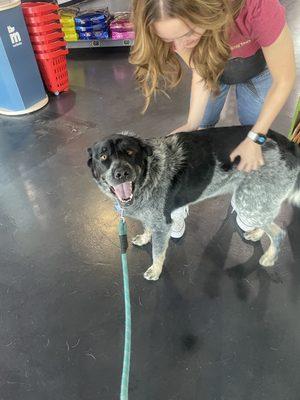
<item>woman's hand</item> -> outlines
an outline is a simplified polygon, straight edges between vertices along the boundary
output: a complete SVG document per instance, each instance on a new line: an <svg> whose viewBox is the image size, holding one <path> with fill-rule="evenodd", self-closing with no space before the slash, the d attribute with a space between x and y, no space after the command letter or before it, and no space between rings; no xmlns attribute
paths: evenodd
<svg viewBox="0 0 300 400"><path fill-rule="evenodd" d="M261 145L254 143L251 139L247 138L239 145L238 145L230 155L230 160L233 162L236 157L240 156L240 161L237 167L238 170L248 172L259 169L260 167L264 165L264 161L262 153Z"/></svg>
<svg viewBox="0 0 300 400"><path fill-rule="evenodd" d="M181 126L169 133L167 136L169 136L176 133L183 132L188 132L192 131L197 130L197 128L195 129L191 126L189 124L185 124Z"/></svg>

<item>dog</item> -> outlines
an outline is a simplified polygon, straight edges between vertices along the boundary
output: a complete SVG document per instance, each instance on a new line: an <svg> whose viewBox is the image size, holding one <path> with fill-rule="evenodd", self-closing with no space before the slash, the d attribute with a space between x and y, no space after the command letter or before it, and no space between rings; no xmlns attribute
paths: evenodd
<svg viewBox="0 0 300 400"><path fill-rule="evenodd" d="M88 165L99 188L112 199L118 201L127 216L140 220L144 226L144 232L132 240L133 245L142 246L152 241L152 250L153 264L143 275L148 280L156 280L160 277L169 241L172 222L172 212L183 206L231 192L237 215L251 224L255 229L244 234L245 239L258 242L266 232L270 240L270 246L258 262L265 267L273 266L278 256L280 244L286 232L273 222L283 202L287 200L300 207L300 147L282 135L271 130L268 133L268 139L262 148L265 165L249 173L238 170L236 166L239 160L231 162L229 156L235 147L244 140L251 126L234 126L230 127L211 128L199 131L179 133L165 137L145 139L128 132L112 135L94 144L88 151L89 156Z"/></svg>

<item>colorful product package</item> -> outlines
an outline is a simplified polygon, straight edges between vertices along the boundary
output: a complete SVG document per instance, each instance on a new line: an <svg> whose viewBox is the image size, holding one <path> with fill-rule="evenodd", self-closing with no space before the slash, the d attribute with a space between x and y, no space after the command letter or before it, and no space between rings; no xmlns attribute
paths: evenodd
<svg viewBox="0 0 300 400"><path fill-rule="evenodd" d="M130 31L126 32L127 31L121 32L117 32L111 31L111 38L114 40L134 40L135 36L134 32Z"/></svg>
<svg viewBox="0 0 300 400"><path fill-rule="evenodd" d="M79 39L84 40L95 40L108 39L109 37L109 33L107 30L103 30L103 31L83 32L79 32Z"/></svg>
<svg viewBox="0 0 300 400"><path fill-rule="evenodd" d="M132 22L131 21L131 14L127 12L123 12L121 13L117 13L115 14L113 19L110 23L111 38L114 40L123 40L121 39L127 40L133 40L134 38L134 27Z"/></svg>
<svg viewBox="0 0 300 400"><path fill-rule="evenodd" d="M64 37L67 42L72 41L77 41L78 39L78 34L76 33L65 33L65 36Z"/></svg>
<svg viewBox="0 0 300 400"><path fill-rule="evenodd" d="M99 11L101 12L86 13L75 17L75 22L77 26L89 26L101 24L106 23L109 17L109 15L107 11Z"/></svg>
<svg viewBox="0 0 300 400"><path fill-rule="evenodd" d="M96 31L107 30L107 24L103 23L100 24L88 26L76 26L76 31L79 32L91 32Z"/></svg>
<svg viewBox="0 0 300 400"><path fill-rule="evenodd" d="M76 41L78 40L78 36L75 29L75 21L74 19L78 11L77 9L70 7L70 8L59 9L60 20L62 25L62 31L64 32L66 41Z"/></svg>

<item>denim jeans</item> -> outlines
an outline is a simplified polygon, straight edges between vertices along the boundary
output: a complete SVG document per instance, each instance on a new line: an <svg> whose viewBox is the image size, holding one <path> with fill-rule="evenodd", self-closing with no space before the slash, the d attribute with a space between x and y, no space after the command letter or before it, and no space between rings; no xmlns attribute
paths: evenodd
<svg viewBox="0 0 300 400"><path fill-rule="evenodd" d="M241 125L255 125L263 105L266 96L272 83L272 77L267 67L264 71L247 82L235 85L238 116ZM200 127L205 128L215 126L219 120L227 95L231 85L221 83L220 88L220 94L216 96L211 95L208 101Z"/></svg>

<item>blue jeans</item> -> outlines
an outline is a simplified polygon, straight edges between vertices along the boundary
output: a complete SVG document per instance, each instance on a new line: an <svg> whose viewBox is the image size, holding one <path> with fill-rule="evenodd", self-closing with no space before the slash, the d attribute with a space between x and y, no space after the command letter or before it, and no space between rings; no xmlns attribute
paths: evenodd
<svg viewBox="0 0 300 400"><path fill-rule="evenodd" d="M236 84L236 96L238 116L241 125L255 125L263 105L266 96L272 83L272 76L267 68L255 77L245 83ZM208 101L200 127L205 128L215 126L219 120L227 95L231 85L220 83L220 94L217 96L211 96Z"/></svg>

